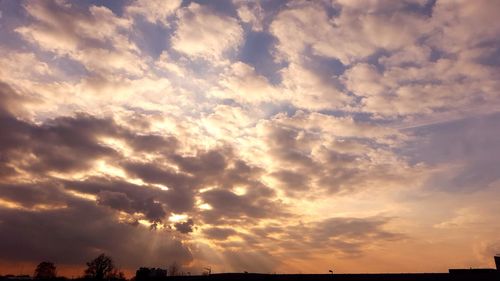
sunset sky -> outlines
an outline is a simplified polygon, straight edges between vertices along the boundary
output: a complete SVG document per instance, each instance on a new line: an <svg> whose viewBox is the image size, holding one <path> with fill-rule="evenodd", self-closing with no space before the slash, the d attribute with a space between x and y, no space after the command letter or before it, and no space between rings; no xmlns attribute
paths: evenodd
<svg viewBox="0 0 500 281"><path fill-rule="evenodd" d="M452 267L493 267L492 256L500 251L500 0L332 0L296 1L267 0L163 1L28 1L0 0L0 275L10 273L32 274L35 265L44 260L55 262L61 275L80 276L86 262L104 252L112 257L119 268L129 273L140 266L165 267L175 261L186 271L199 274L208 265L215 272L327 273L332 267L335 272L443 272Z"/></svg>

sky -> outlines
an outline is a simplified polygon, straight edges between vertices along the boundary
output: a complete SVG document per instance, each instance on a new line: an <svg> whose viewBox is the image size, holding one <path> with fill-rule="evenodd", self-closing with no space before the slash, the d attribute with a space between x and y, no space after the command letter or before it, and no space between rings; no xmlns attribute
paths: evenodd
<svg viewBox="0 0 500 281"><path fill-rule="evenodd" d="M500 0L351 0L283 1L279 0L153 1L26 1L0 0L0 274L17 273L32 274L35 265L44 260L55 262L61 275L81 276L85 263L103 252L112 257L120 269L132 274L138 266L165 267L175 262L191 273L201 273L208 265L215 272L313 273L344 272L441 272L460 267L493 267L493 255L500 252L500 59Z"/></svg>

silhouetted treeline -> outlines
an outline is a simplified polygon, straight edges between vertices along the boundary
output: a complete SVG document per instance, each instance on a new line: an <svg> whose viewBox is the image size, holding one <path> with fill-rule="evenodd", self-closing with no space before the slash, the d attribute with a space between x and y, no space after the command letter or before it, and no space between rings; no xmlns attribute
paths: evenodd
<svg viewBox="0 0 500 281"><path fill-rule="evenodd" d="M318 274L269 274L237 273L232 273L212 274L208 276L178 276L166 277L170 280L175 281L500 281L500 275L496 272L494 273L476 273L460 275L455 275L447 273L428 273L406 274Z"/></svg>
<svg viewBox="0 0 500 281"><path fill-rule="evenodd" d="M140 279L143 280L187 281L500 281L500 276L497 272L493 273L475 273L471 272L470 274L431 273L403 274L315 274L274 274L232 273L227 273L207 275L186 276L175 276L153 277L153 279ZM86 281L95 279L82 278L70 279L73 281ZM65 278L57 278L52 280L65 281L70 280ZM14 279L3 279L0 276L1 281Z"/></svg>
<svg viewBox="0 0 500 281"><path fill-rule="evenodd" d="M211 274L211 267L205 268L209 272L202 275L192 275L188 272L182 272L180 267L176 262L172 263L168 269L140 267L136 272L136 276L130 279L134 281L500 281L500 256L495 256L495 260L497 269L450 269L448 273L411 273L389 274L336 274L330 269L331 274L274 274L238 273L227 273ZM57 270L55 264L51 262L44 261L37 265L34 271L33 277L26 275L12 275L0 276L0 281L21 281L26 280L61 281L124 281L125 277L123 273L116 269L111 257L102 254L94 259L86 263L87 266L82 277L70 279L63 277L57 277Z"/></svg>

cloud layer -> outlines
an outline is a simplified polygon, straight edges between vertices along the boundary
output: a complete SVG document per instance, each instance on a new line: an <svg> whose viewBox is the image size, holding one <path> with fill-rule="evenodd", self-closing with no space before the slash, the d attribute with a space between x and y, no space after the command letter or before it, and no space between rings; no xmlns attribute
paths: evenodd
<svg viewBox="0 0 500 281"><path fill-rule="evenodd" d="M210 264L215 271L300 272L326 272L334 262L339 272L372 271L441 271L453 266L486 266L498 242L497 201L499 195L498 130L500 25L495 23L499 3L492 1L267 1L188 1L142 1L108 3L53 1L0 3L0 65L0 250L0 271L15 263L31 264L48 259L60 264L63 274L78 274L85 261L102 252L109 253L127 271L142 265L164 267L175 261L194 274ZM415 269L414 256L424 261ZM376 258L366 269L358 266Z"/></svg>

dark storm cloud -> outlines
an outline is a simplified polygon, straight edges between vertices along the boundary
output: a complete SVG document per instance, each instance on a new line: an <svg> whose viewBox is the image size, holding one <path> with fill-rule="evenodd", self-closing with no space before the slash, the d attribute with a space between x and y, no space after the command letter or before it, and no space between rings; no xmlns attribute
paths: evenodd
<svg viewBox="0 0 500 281"><path fill-rule="evenodd" d="M61 185L55 181L50 182L34 183L27 184L17 183L10 183L0 184L0 198L8 201L22 204L23 207L30 208L40 204L47 205L58 205L65 204L71 196L65 193Z"/></svg>
<svg viewBox="0 0 500 281"><path fill-rule="evenodd" d="M39 173L43 173L49 170L64 172L70 172L87 169L92 167L92 160L110 157L118 157L118 154L111 148L98 144L97 140L97 136L110 135L114 129L112 120L105 120L85 115L81 115L73 117L63 117L52 120L41 126L33 128L29 136L31 142L22 148L31 147L30 151L37 156L38 161L31 165L30 170Z"/></svg>
<svg viewBox="0 0 500 281"><path fill-rule="evenodd" d="M165 193L164 201L171 211L179 213L192 211L194 206L194 199L198 191L202 188L212 185L218 186L219 188L200 194L203 201L211 205L213 209L202 213L206 222L214 222L222 218L240 219L240 217L251 218L267 217L280 213L281 206L274 201L276 195L272 189L262 184L257 178L264 172L259 168L250 166L245 162L236 158L230 148L223 147L205 151L199 151L193 156L185 156L172 153L165 156L180 169L176 172L171 168L163 167L161 163L122 162L122 166L130 176L137 177L148 183L161 184L169 188ZM239 196L229 190L236 185L243 186L248 189L247 195Z"/></svg>
<svg viewBox="0 0 500 281"><path fill-rule="evenodd" d="M154 223L163 222L170 213L187 213L206 222L241 221L284 215L283 206L277 199L274 191L260 182L259 178L264 171L237 158L230 147L225 146L208 150L200 150L190 157L176 153L179 143L175 137L143 134L139 134L116 123L112 118L99 118L84 114L49 119L42 123L36 124L16 118L7 109L22 109L23 101L8 85L2 84L1 93L2 97L0 106L4 109L1 116L0 155L4 160L3 179L8 182L1 189L2 198L29 209L40 205L57 206L64 206L73 195L67 191L96 196L96 208L120 211L130 214L129 221L136 225L138 218L146 219ZM70 173L91 171L94 167L95 160L103 159L123 169L128 176L142 179L146 185L134 184L120 178L108 176L89 176L80 180L66 180L54 178L48 174L52 172ZM149 153L162 156L162 161L141 162L128 160L118 151L102 143L101 138L109 138L123 141L137 153ZM201 200L211 205L212 209L200 213L194 208L197 194L208 185L216 185L220 188L200 194ZM26 184L17 184L13 178L10 183L8 177L16 176L20 171L36 176L36 183ZM175 224L173 228L183 233L191 232L194 224L192 218L185 222ZM236 185L243 186L248 190L243 196L229 191ZM159 184L167 187L166 191L154 185ZM24 160L28 155L33 158L28 161Z"/></svg>
<svg viewBox="0 0 500 281"><path fill-rule="evenodd" d="M158 263L160 259L174 259L180 262L192 260L191 254L187 248L166 233L152 232L145 229L116 221L114 212L109 209L96 206L93 202L82 200L70 199L67 208L34 212L14 209L2 209L0 213L0 259L5 259L19 261L37 261L49 259L57 263L68 264L81 264L100 253L104 252L112 254L118 265L134 268L146 262ZM156 242L153 249L150 243L153 238Z"/></svg>
<svg viewBox="0 0 500 281"><path fill-rule="evenodd" d="M189 176L161 170L152 164L138 164L121 161L122 156L116 151L109 147L102 145L99 141L99 137L109 137L123 140L140 150L155 149L160 153L170 152L177 146L177 140L172 137L163 138L153 135L138 135L118 125L111 119L102 119L87 115L81 114L69 117L61 117L49 120L39 125L34 124L18 119L9 113L9 109L21 107L21 98L11 89L3 83L0 88L2 112L0 116L0 155L3 167L1 176L6 177L15 176L18 171L25 171L37 176L39 181L53 180L46 174L53 171L62 172L78 172L92 169L95 160L100 159L114 160L115 163L122 163L125 170L145 179L145 181L152 183L158 182L170 187L169 191L163 191L155 187L146 188L117 179L103 178L88 178L83 181L64 181L64 186L68 189L96 195L99 203L126 212L143 212L150 221L160 221L166 214L165 209L180 212L191 210L194 204L194 194L191 190L193 183ZM29 194L24 199L20 193L15 200L24 204L23 199L29 200ZM33 190L38 190L35 183ZM4 192L11 190L4 187Z"/></svg>
<svg viewBox="0 0 500 281"><path fill-rule="evenodd" d="M161 184L169 188L168 190L162 192L161 200L166 203L171 211L179 213L189 211L191 211L194 206L194 200L196 181L189 175L177 173L170 169L164 168L160 168L152 163L133 163L129 162L122 165L122 166L129 175L141 178L144 182Z"/></svg>
<svg viewBox="0 0 500 281"><path fill-rule="evenodd" d="M188 220L184 222L179 222L174 224L175 229L181 233L186 234L190 233L193 231L194 221L191 219Z"/></svg>
<svg viewBox="0 0 500 281"><path fill-rule="evenodd" d="M168 196L165 191L155 187L148 187L132 184L122 180L99 177L100 178L92 178L82 181L68 181L64 183L68 190L72 190L88 194L96 195L98 199L98 203L118 210L127 212L131 214L137 213L143 213L147 219L153 222L157 222L162 221L166 214L165 209L169 209L166 203Z"/></svg>
<svg viewBox="0 0 500 281"><path fill-rule="evenodd" d="M128 144L136 150L139 151L162 153L166 153L173 152L179 145L178 140L174 137L166 137L155 135L144 135L130 134L124 137L127 139Z"/></svg>
<svg viewBox="0 0 500 281"><path fill-rule="evenodd" d="M164 153L165 158L168 162L168 164L177 166L177 171L160 163L151 162L147 163L141 162L128 162L124 161L121 165L129 175L141 178L146 182L160 184L176 190L188 189L195 190L205 187L207 185L217 185L226 188L230 188L236 184L245 185L252 184L263 173L260 168L251 166L244 161L237 158L228 147L223 147L204 151L199 151L193 156L185 156L174 152Z"/></svg>
<svg viewBox="0 0 500 281"><path fill-rule="evenodd" d="M148 220L155 222L161 221L169 211L179 213L193 211L196 192L207 184L218 184L225 188L231 188L235 183L250 186L248 194L239 196L227 190L222 189L205 194L201 197L214 208L209 214L213 218L228 217L232 218L245 217L259 218L278 213L279 207L270 198L275 196L273 190L254 179L261 171L235 158L230 149L224 148L217 150L202 151L193 156L182 156L173 152L177 142L173 137L161 138L157 136L137 135L118 125L112 119L101 119L91 116L81 114L70 117L62 117L50 120L40 125L36 125L20 120L8 115L2 117L2 131L5 131L0 140L2 144L2 157L7 159L6 163L10 163L18 168L36 174L41 179L47 177L47 173L52 171L63 172L76 172L92 168L96 159L108 159L119 165L131 176L140 178L147 183L165 185L169 190L162 190L152 186L146 187L132 184L122 180L104 177L91 177L81 181L63 181L66 189L94 195L98 198L99 204L132 214L136 212L143 213ZM125 161L120 153L100 143L98 137L108 137L125 140L134 147L152 149L156 148L181 169L177 172L156 163L144 163ZM29 153L35 156L34 161L20 161L14 156L26 157Z"/></svg>
<svg viewBox="0 0 500 281"><path fill-rule="evenodd" d="M50 119L39 125L33 124L16 118L12 113L22 110L22 106L26 101L12 90L8 85L1 83L0 88L0 106L1 112L0 141L4 162L16 160L15 156L22 156L31 153L36 157L23 166L26 169L41 174L51 171L70 172L91 168L93 160L101 158L110 158L119 159L120 155L113 149L100 143L98 138L107 137L124 140L133 148L139 151L156 151L162 153L166 151L171 151L177 147L177 140L172 137L162 137L155 135L147 135L137 134L116 124L113 119L99 118L82 113L72 116Z"/></svg>
<svg viewBox="0 0 500 281"><path fill-rule="evenodd" d="M123 161L122 166L129 175L137 177L147 182L152 183L162 184L170 188L176 189L183 188L187 188L194 185L196 183L193 177L189 175L179 173L170 168L162 168L159 163L124 162Z"/></svg>
<svg viewBox="0 0 500 281"><path fill-rule="evenodd" d="M145 218L153 222L163 220L168 209L167 204L173 200L159 188L134 185L118 179L92 177L82 181L72 181L56 179L47 174L51 171L66 172L79 171L91 168L92 161L105 157L118 160L122 157L114 150L99 143L98 136L105 136L119 138L131 134L109 119L101 119L83 114L53 119L39 125L34 124L18 119L11 114L12 110L23 106L15 93L3 85L0 102L0 153L2 164L11 169L1 174L0 197L21 207L9 208L2 207L0 214L0 259L23 261L37 261L49 259L59 263L80 264L101 252L107 252L114 256L121 266L137 267L145 262L160 265L158 261L169 259L184 262L192 259L190 252L182 243L164 233L151 232L134 224L118 222L115 210L131 213L143 213ZM160 145L173 143L167 139L163 141L154 138L142 137L132 138L133 146L146 146L152 142ZM74 191L97 196L97 202L78 199L66 191ZM15 179L22 171L26 171L37 178L29 183L20 183ZM21 161L30 154L36 157L30 161ZM149 244L152 239L156 241L154 248Z"/></svg>
<svg viewBox="0 0 500 281"><path fill-rule="evenodd" d="M227 164L226 157L222 152L214 150L209 151L200 153L194 157L184 157L177 155L173 157L174 161L178 164L181 169L187 172L198 175L207 176L219 174L226 168Z"/></svg>
<svg viewBox="0 0 500 281"><path fill-rule="evenodd" d="M286 214L284 207L275 197L275 192L270 188L262 184L257 182L252 186L250 186L245 194L239 195L231 191L219 188L211 190L201 193L201 198L213 208L211 210L207 210L202 213L205 222L216 224L221 223L225 220L249 220L261 218L278 217L282 216Z"/></svg>
<svg viewBox="0 0 500 281"><path fill-rule="evenodd" d="M99 158L118 157L117 152L108 147L98 144L97 137L103 135L115 134L115 126L111 120L99 119L83 114L72 117L62 117L51 120L41 125L35 125L18 119L9 114L2 114L0 118L0 135L1 157L8 162L18 162L18 167L36 174L43 174L50 171L71 172L92 168L92 161ZM31 153L33 157L28 161L22 161L24 157L28 157Z"/></svg>
<svg viewBox="0 0 500 281"><path fill-rule="evenodd" d="M115 209L120 210L122 210L128 212L132 212L132 207L133 201L129 199L127 195L123 193L119 192L107 191L101 191L98 195L98 201L97 199L98 204L108 206Z"/></svg>

